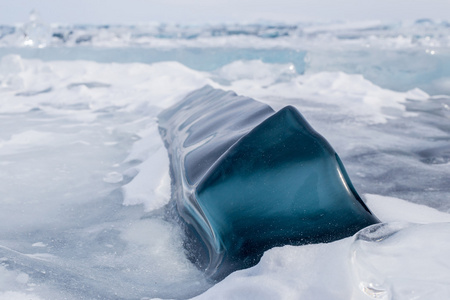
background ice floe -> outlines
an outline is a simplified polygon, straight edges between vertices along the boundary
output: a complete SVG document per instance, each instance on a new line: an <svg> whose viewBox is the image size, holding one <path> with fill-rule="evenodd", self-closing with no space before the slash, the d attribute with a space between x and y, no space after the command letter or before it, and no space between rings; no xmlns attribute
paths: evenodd
<svg viewBox="0 0 450 300"><path fill-rule="evenodd" d="M450 93L446 84L450 73L448 54L449 28L445 22L422 21L411 24L350 24L250 25L191 27L154 25L146 27L50 26L45 45L39 48L24 46L23 27L0 26L0 299L143 299L156 298L245 299L441 299L447 297L450 286L449 234L450 188ZM181 229L166 216L163 208L170 198L170 184L166 152L158 134L156 117L159 112L205 84L255 98L277 109L289 104L296 106L316 130L326 137L340 155L357 190L365 196L369 206L386 225L368 229L353 237L332 243L297 247L287 246L268 250L257 266L234 273L213 287L185 257Z"/></svg>

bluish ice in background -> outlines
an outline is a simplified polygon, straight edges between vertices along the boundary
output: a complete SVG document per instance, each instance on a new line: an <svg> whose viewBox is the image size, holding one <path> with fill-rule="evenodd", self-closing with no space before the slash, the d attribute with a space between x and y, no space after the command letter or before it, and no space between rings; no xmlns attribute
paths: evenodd
<svg viewBox="0 0 450 300"><path fill-rule="evenodd" d="M395 90L404 91L418 87L432 94L449 94L448 82L450 77L449 29L450 25L447 21L435 21L428 19L421 19L414 22L398 22L384 23L380 22L338 23L302 23L286 25L281 23L189 26L161 24L126 26L114 25L80 25L66 26L60 25L50 26L33 17L30 21L21 26L0 26L0 56L15 52L25 58L36 58L44 60L88 60L100 62L112 62L127 63L134 62L151 63L163 61L178 61L191 68L203 71L211 71L237 60L261 60L268 63L292 63L299 75L305 72L336 71L359 74L381 86Z"/></svg>
<svg viewBox="0 0 450 300"><path fill-rule="evenodd" d="M450 201L450 26L447 22L424 19L409 23L351 22L268 23L191 26L161 24L126 26L100 26L50 25L34 17L26 24L0 27L0 299L119 299L188 298L199 294L202 299L238 298L269 299L296 297L302 299L371 299L407 299L413 294L420 299L441 299L449 291L448 244ZM159 112L180 100L185 94L207 84L260 100L277 110L286 105L296 106L315 129L325 137L341 157L356 189L365 196L371 209L387 225L363 231L355 237L329 244L277 248L268 251L255 268L234 273L213 287L185 256L181 229L166 216L164 208L170 197L167 154L157 131L156 117ZM422 223L426 225L411 225L395 221Z"/></svg>

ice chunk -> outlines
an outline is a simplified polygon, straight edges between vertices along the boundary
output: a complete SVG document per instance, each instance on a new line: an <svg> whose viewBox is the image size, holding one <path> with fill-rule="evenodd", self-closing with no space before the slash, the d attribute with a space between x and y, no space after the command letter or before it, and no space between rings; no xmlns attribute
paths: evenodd
<svg viewBox="0 0 450 300"><path fill-rule="evenodd" d="M235 270L256 265L265 250L287 244L299 245L334 241L352 235L364 227L378 222L356 192L338 156L324 138L314 131L297 110L289 106L275 113L270 107L248 98L238 96L232 92L217 90L207 86L190 94L177 105L162 112L159 117L160 130L169 152L173 182L173 193L178 211L187 228L193 259L214 279L220 279Z"/></svg>
<svg viewBox="0 0 450 300"><path fill-rule="evenodd" d="M371 299L445 299L449 294L450 278L448 270L448 254L450 250L450 244L447 237L450 232L450 223L416 224L400 222L373 225L364 229L355 236L355 240L351 248L354 277L360 290Z"/></svg>
<svg viewBox="0 0 450 300"><path fill-rule="evenodd" d="M52 35L50 26L46 24L41 21L38 13L34 9L30 13L29 21L24 26L24 30L25 38L24 45L27 46L42 48L48 45L50 42L51 35Z"/></svg>

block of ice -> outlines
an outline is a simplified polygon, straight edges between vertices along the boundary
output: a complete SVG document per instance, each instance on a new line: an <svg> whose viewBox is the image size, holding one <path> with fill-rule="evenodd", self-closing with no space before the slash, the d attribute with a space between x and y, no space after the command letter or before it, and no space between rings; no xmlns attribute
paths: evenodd
<svg viewBox="0 0 450 300"><path fill-rule="evenodd" d="M355 235L354 240L350 248L351 252L351 263L354 285L365 295L364 299L378 299L382 300L395 299L404 300L409 299L426 300L433 299L444 299L448 298L450 282L448 259L450 248L448 237L450 233L450 223L446 222L429 224L417 224L405 222L392 222L373 225L362 230ZM421 216L428 215L422 212Z"/></svg>
<svg viewBox="0 0 450 300"><path fill-rule="evenodd" d="M251 99L207 86L188 95L184 100L159 114L160 133L167 147L170 159L172 183L172 197L178 214L187 231L187 248L195 262L213 279L220 279L235 270L249 267L257 263L265 250L287 244L297 245L332 241L352 235L361 229L378 221L357 194L337 154L323 137L314 131L298 111L289 105L276 113L268 106Z"/></svg>

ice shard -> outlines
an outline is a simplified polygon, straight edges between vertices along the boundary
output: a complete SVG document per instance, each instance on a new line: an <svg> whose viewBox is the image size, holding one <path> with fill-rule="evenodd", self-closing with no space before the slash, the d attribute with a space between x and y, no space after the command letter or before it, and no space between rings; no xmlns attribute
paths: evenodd
<svg viewBox="0 0 450 300"><path fill-rule="evenodd" d="M258 262L264 251L276 246L329 242L352 235L364 227L379 222L366 206L355 190L338 156L326 140L313 129L295 108L288 106L276 112L268 106L252 99L206 86L189 94L181 102L159 114L160 132L169 153L172 184L172 198L176 214L185 226L187 234L187 247L192 258L213 279L218 280L235 270L252 266Z"/></svg>

